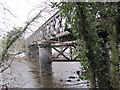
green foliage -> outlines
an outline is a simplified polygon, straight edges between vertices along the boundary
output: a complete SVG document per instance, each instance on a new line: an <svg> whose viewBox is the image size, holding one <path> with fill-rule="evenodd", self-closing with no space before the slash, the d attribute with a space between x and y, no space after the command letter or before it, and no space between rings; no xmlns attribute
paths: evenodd
<svg viewBox="0 0 120 90"><path fill-rule="evenodd" d="M79 56L81 64L84 70L87 72L91 69L88 68L92 68L94 70L93 72L99 80L98 81L99 87L111 87L109 75L106 70L106 63L109 62L109 58L108 60L105 55L106 51L105 47L104 46L107 38L101 37L98 34L105 31L109 34L113 32L110 28L110 23L115 24L116 20L115 21L115 17L119 14L118 11L117 3L107 2L103 2L93 3L95 2L90 3L86 2L87 3L79 2L61 2L59 3L53 3L53 7L57 7L59 8L61 12L61 16L66 17L67 19L66 24L69 25L70 23L73 36L77 39L78 43L77 41L78 48L77 46L76 52L80 54L80 56ZM89 75L87 73L87 77L84 78L89 78ZM119 37L114 37L114 39L117 38ZM112 30L114 30L113 28ZM107 85L108 84L110 85Z"/></svg>
<svg viewBox="0 0 120 90"><path fill-rule="evenodd" d="M29 20L23 28L22 27L18 28L13 28L12 32L11 30L10 32L7 36L7 38L5 42L5 46L2 52L1 59L0 57L1 60L0 61L3 62L4 62L5 58L7 55L7 53L12 44L21 37L21 36L27 29L31 24L32 23L37 19L39 18L39 16L43 10L39 11L37 15L33 17L30 21Z"/></svg>
<svg viewBox="0 0 120 90"><path fill-rule="evenodd" d="M1 61L3 61L7 59L8 59L8 55L7 54L11 45L15 42L16 39L18 39L19 35L22 31L22 30L21 26L20 28L15 28L9 32L8 33L6 37L4 39L2 43L3 47L1 48L3 48L1 57Z"/></svg>

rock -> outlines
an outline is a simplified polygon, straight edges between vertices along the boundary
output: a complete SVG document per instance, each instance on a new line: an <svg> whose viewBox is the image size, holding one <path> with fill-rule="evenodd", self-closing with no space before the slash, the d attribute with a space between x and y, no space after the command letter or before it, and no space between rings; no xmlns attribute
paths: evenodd
<svg viewBox="0 0 120 90"><path fill-rule="evenodd" d="M80 80L81 79L77 79L78 83Z"/></svg>
<svg viewBox="0 0 120 90"><path fill-rule="evenodd" d="M89 81L86 82L89 83Z"/></svg>
<svg viewBox="0 0 120 90"><path fill-rule="evenodd" d="M80 75L80 71L77 71L76 74Z"/></svg>
<svg viewBox="0 0 120 90"><path fill-rule="evenodd" d="M71 80L66 80L66 82L71 82Z"/></svg>
<svg viewBox="0 0 120 90"><path fill-rule="evenodd" d="M75 79L75 76L70 76L69 78Z"/></svg>
<svg viewBox="0 0 120 90"><path fill-rule="evenodd" d="M88 83L86 86L90 86Z"/></svg>
<svg viewBox="0 0 120 90"><path fill-rule="evenodd" d="M60 81L63 81L61 78Z"/></svg>

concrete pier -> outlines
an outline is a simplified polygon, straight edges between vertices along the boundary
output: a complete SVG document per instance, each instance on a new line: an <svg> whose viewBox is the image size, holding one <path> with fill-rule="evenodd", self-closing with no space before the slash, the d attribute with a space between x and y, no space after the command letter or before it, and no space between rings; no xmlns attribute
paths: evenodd
<svg viewBox="0 0 120 90"><path fill-rule="evenodd" d="M52 64L52 57L51 59L52 53L51 45L49 44L50 45L46 44L48 45L42 44L40 44L38 45L39 49L39 57L40 67L40 71L42 76L45 75L51 75L52 73L52 67L51 62Z"/></svg>

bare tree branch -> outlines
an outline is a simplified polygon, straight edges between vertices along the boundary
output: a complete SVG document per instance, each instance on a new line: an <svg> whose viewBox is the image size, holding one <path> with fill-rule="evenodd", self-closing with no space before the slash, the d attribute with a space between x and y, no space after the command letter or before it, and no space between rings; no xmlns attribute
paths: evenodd
<svg viewBox="0 0 120 90"><path fill-rule="evenodd" d="M42 10L40 10L40 11L36 16L26 23L25 27L22 29L23 30L17 33L13 36L10 36L7 40L7 42L5 48L3 50L1 57L1 62L4 62L5 60L5 58L7 54L9 49L14 42L20 38L22 34L26 31L31 24L32 23L37 19L39 18L41 13L42 13L45 8ZM6 70L9 66L8 64L8 67L1 71L2 72Z"/></svg>
<svg viewBox="0 0 120 90"><path fill-rule="evenodd" d="M8 12L14 17L16 17L13 13L2 4L0 2L0 4L3 8L4 10Z"/></svg>
<svg viewBox="0 0 120 90"><path fill-rule="evenodd" d="M6 67L1 70L0 69L0 73L2 73L10 67L13 61L14 60L12 60L7 67Z"/></svg>

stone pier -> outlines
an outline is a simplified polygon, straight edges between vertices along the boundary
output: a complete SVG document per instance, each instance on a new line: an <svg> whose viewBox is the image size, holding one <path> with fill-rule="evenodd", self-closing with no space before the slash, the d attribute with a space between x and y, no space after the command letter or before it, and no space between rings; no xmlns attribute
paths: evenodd
<svg viewBox="0 0 120 90"><path fill-rule="evenodd" d="M52 57L52 51L50 43L49 45L47 44L48 45L42 44L40 44L38 45L39 49L39 55L40 69L41 75L51 75L52 73L52 64L51 66L52 60L51 55Z"/></svg>
<svg viewBox="0 0 120 90"><path fill-rule="evenodd" d="M30 46L29 46L27 50L27 54L28 60L38 60L39 58L39 50L37 45L32 45Z"/></svg>
<svg viewBox="0 0 120 90"><path fill-rule="evenodd" d="M27 52L28 60L39 60L40 70L41 75L44 75L42 76L47 75L51 75L52 73L52 67L51 62L52 64L52 57L51 59L52 53L51 45L49 44L45 45L47 44L40 44L38 45L32 45L28 47Z"/></svg>

